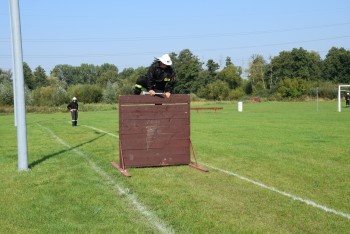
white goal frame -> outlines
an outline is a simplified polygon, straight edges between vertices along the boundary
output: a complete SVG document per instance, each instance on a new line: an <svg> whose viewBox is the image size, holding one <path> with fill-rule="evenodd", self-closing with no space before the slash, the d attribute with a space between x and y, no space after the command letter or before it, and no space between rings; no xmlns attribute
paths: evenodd
<svg viewBox="0 0 350 234"><path fill-rule="evenodd" d="M340 88L344 87L350 87L349 85L339 85L338 88L338 112L341 112L341 91L343 91L350 92L350 89L350 88L349 89L349 90L343 90Z"/></svg>

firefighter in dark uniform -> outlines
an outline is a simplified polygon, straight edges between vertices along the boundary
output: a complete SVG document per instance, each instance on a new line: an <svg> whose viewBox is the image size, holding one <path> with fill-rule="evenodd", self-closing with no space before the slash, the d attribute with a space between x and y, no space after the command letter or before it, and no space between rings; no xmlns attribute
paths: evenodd
<svg viewBox="0 0 350 234"><path fill-rule="evenodd" d="M147 74L137 79L134 90L134 95L139 95L144 87L149 93L149 94L153 96L157 93L165 93L166 98L169 98L174 89L175 81L175 70L171 67L172 61L168 54L164 54L164 55L156 59L149 68Z"/></svg>
<svg viewBox="0 0 350 234"><path fill-rule="evenodd" d="M77 99L78 98L74 97L72 98L72 102L67 105L67 109L70 110L72 118L72 127L77 126L78 112L78 104Z"/></svg>
<svg viewBox="0 0 350 234"><path fill-rule="evenodd" d="M345 97L346 103L346 107L349 107L350 105L350 93L348 92Z"/></svg>

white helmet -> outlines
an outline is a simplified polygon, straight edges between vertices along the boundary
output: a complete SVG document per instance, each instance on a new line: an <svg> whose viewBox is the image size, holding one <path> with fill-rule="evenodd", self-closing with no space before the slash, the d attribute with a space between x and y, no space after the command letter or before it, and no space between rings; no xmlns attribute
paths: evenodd
<svg viewBox="0 0 350 234"><path fill-rule="evenodd" d="M78 99L75 97L72 98L73 101Z"/></svg>
<svg viewBox="0 0 350 234"><path fill-rule="evenodd" d="M165 55L160 56L162 57L156 58L164 64L169 66L172 65L172 61L169 55L167 54L163 54Z"/></svg>

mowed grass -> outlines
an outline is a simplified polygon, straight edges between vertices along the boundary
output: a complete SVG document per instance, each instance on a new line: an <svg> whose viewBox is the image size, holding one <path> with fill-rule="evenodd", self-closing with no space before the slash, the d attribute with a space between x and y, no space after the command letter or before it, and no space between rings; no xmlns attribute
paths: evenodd
<svg viewBox="0 0 350 234"><path fill-rule="evenodd" d="M44 114L27 114L28 162L31 170L18 172L17 167L16 129L13 124L13 115L0 115L0 169L0 233L7 233L216 233L350 233L350 109L343 108L341 113L336 112L336 102L321 102L316 112L316 102L290 103L267 102L263 103L244 103L242 112L237 112L237 103L192 103L197 107L221 106L223 111L191 111L191 136L200 165L209 169L207 173L185 166L142 168L130 168L131 178L125 177L112 167L110 161L118 161L118 111L80 112L78 127L71 127L69 113Z"/></svg>

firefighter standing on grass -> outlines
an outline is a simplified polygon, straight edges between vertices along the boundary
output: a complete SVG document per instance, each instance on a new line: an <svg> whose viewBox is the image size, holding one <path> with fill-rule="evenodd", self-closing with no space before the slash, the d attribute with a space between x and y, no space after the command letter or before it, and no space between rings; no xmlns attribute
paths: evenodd
<svg viewBox="0 0 350 234"><path fill-rule="evenodd" d="M175 79L175 70L171 67L172 61L168 54L164 54L164 55L156 59L149 68L147 74L137 79L134 90L134 95L139 95L144 87L148 91L150 95L154 96L157 92L165 93L166 98L169 98L174 89Z"/></svg>
<svg viewBox="0 0 350 234"><path fill-rule="evenodd" d="M78 104L77 99L78 98L74 97L72 98L72 102L67 105L67 109L70 110L72 118L72 127L77 126L78 112Z"/></svg>
<svg viewBox="0 0 350 234"><path fill-rule="evenodd" d="M346 103L346 107L349 107L350 105L350 93L348 92L345 97Z"/></svg>

